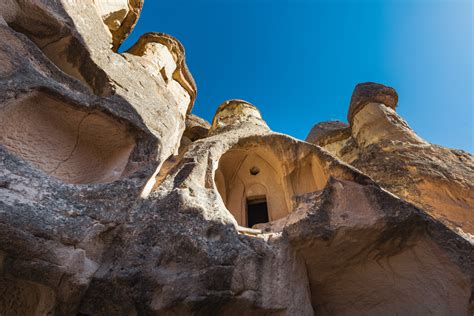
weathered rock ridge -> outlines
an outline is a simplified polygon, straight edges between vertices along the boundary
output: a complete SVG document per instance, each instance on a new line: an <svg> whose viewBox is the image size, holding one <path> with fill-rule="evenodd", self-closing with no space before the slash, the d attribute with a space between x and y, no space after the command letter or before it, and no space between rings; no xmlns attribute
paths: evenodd
<svg viewBox="0 0 474 316"><path fill-rule="evenodd" d="M341 122L321 123L312 130L306 142L271 131L256 107L242 100L225 101L217 110L212 124L190 113L198 90L186 63L183 45L171 36L160 33L144 34L128 52L118 53L118 49L139 18L143 0L86 0L80 1L0 0L0 213L0 315L426 315L470 315L473 311L474 276L473 255L474 158L467 153L432 145L418 137L395 112L398 97L394 89L373 83L356 86L349 110L349 126Z"/></svg>
<svg viewBox="0 0 474 316"><path fill-rule="evenodd" d="M348 117L351 126L326 122L316 125L306 140L322 147L338 157L343 161L357 168L374 179L378 183L391 192L423 209L472 242L474 241L474 220L473 216L474 194L474 157L468 153L461 150L450 149L431 144L420 138L395 111L398 97L394 89L378 84L367 83L356 86L352 97Z"/></svg>

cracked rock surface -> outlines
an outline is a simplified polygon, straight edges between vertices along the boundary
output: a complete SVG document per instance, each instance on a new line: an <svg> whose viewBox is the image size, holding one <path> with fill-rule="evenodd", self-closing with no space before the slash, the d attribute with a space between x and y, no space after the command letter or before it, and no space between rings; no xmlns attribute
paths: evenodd
<svg viewBox="0 0 474 316"><path fill-rule="evenodd" d="M256 106L241 100L228 100L218 107L212 124L190 113L197 93L196 85L186 64L184 48L174 37L160 33L145 33L127 53L116 53L120 44L131 31L143 6L143 0L86 0L82 1L6 0L0 1L0 214L0 315L435 315L470 315L473 311L473 157L464 152L432 145L419 138L395 112L397 96L395 90L374 83L358 85L350 109L350 127L338 121L319 125L306 142L271 131Z"/></svg>

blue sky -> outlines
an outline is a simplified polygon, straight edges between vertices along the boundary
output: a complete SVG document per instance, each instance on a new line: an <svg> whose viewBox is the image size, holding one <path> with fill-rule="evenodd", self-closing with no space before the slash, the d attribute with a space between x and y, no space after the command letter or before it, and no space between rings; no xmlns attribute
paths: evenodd
<svg viewBox="0 0 474 316"><path fill-rule="evenodd" d="M273 130L304 139L313 125L319 122L336 119L345 121L353 87L360 82L373 81L394 87L399 93L398 111L419 135L433 143L474 152L474 67L473 30L474 8L471 0L386 0L337 1L321 0L146 0L143 12L135 29L122 48L130 47L144 32L165 32L178 38L186 48L188 65L197 83L199 95L192 112L210 121L219 105L225 100L237 98L247 100L259 108L264 118Z"/></svg>

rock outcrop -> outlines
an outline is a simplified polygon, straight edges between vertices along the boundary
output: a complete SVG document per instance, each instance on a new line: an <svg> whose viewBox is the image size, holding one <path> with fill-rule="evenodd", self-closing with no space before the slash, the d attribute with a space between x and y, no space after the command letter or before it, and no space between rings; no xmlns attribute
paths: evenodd
<svg viewBox="0 0 474 316"><path fill-rule="evenodd" d="M112 35L113 50L118 51L118 48L130 33L137 22L143 6L144 0L93 0L94 4L96 5L98 14L99 14Z"/></svg>
<svg viewBox="0 0 474 316"><path fill-rule="evenodd" d="M474 220L473 216L474 194L474 157L468 153L431 144L420 138L395 111L398 96L393 89L374 83L359 84L355 89L351 101L348 118L351 123L350 127L342 126L332 129L330 134L306 140L321 146L347 163L352 165L371 177L389 191L423 209L474 243ZM314 129L318 129L328 123L320 123Z"/></svg>
<svg viewBox="0 0 474 316"><path fill-rule="evenodd" d="M119 54L116 50L137 21L143 2L138 0L38 1L7 0L0 3L0 219L0 315L359 315L402 314L467 315L471 313L474 281L472 226L473 158L469 154L432 145L419 138L395 112L396 96L394 90L375 84L358 86L350 108L350 127L339 122L318 125L307 140L313 144L271 131L256 106L241 100L225 101L217 110L212 124L190 113L198 90L186 65L183 46L173 37L159 33L146 34L127 52Z"/></svg>

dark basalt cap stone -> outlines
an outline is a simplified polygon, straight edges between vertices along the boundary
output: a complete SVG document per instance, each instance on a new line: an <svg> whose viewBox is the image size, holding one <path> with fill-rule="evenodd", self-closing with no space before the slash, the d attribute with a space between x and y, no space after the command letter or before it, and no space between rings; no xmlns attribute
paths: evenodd
<svg viewBox="0 0 474 316"><path fill-rule="evenodd" d="M348 115L348 120L351 126L354 117L366 104L371 103L381 103L395 110L398 102L398 95L395 89L381 84L370 82L357 84L354 90L351 98L349 110Z"/></svg>

